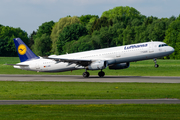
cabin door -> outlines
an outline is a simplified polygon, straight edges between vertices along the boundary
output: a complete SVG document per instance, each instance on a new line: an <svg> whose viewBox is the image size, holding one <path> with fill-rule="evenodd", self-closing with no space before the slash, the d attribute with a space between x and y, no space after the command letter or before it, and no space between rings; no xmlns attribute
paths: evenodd
<svg viewBox="0 0 180 120"><path fill-rule="evenodd" d="M40 69L39 64L40 63L36 62L36 66L35 66L38 71Z"/></svg>
<svg viewBox="0 0 180 120"><path fill-rule="evenodd" d="M149 53L153 53L154 51L153 47L153 43L149 43Z"/></svg>

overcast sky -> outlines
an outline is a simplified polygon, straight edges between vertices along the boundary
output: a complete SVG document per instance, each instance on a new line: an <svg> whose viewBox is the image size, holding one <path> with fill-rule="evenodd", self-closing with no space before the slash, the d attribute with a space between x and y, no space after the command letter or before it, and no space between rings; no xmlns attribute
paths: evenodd
<svg viewBox="0 0 180 120"><path fill-rule="evenodd" d="M142 15L149 16L154 16L160 18L175 16L175 17L179 16L180 12L180 0L0 0L0 24L7 26L15 27L15 28L19 27L23 30L24 30L30 35L33 31L37 31L38 28L42 23L51 21L52 20L55 22L59 21L60 18L65 17L68 15L75 16L87 15L88 14L97 15L101 16L103 12L118 6L126 6L133 7L139 11Z"/></svg>

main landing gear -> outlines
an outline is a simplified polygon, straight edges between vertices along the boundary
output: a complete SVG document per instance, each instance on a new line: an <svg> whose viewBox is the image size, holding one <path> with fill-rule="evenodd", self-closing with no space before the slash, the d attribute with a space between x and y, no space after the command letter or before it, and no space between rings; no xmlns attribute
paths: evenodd
<svg viewBox="0 0 180 120"><path fill-rule="evenodd" d="M83 73L83 77L86 78L88 78L90 75L89 71L88 73L86 69L86 72Z"/></svg>
<svg viewBox="0 0 180 120"><path fill-rule="evenodd" d="M86 72L83 73L83 77L86 78L88 78L90 75L89 71L88 73L86 69ZM99 77L104 77L105 73L106 72L103 72L102 70L98 73Z"/></svg>
<svg viewBox="0 0 180 120"><path fill-rule="evenodd" d="M98 73L99 77L104 77L105 73L106 72L103 72L102 70Z"/></svg>
<svg viewBox="0 0 180 120"><path fill-rule="evenodd" d="M158 59L154 58L153 61L154 59L155 66L153 67L158 68L160 66L158 65L156 60Z"/></svg>

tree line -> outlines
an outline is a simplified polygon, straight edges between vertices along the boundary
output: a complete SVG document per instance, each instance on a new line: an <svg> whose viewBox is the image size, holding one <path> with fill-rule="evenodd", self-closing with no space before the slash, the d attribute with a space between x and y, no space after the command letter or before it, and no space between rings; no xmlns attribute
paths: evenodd
<svg viewBox="0 0 180 120"><path fill-rule="evenodd" d="M38 29L37 31L34 31L29 35L24 31L19 28L14 28L6 26L0 25L0 56L17 56L17 54L13 42L13 38L19 37L32 49L34 53L40 56L47 56L53 54L62 54L78 52L97 49L105 48L124 45L137 43L141 42L158 41L163 41L169 45L175 48L175 52L171 55L164 58L171 59L180 59L180 16L176 18L173 16L169 18L158 18L152 16L148 17L141 15L139 11L132 7L127 7L120 6L109 10L102 13L101 18L97 15L83 15L79 17L75 16L69 16L62 18L57 22L51 21L43 23Z"/></svg>

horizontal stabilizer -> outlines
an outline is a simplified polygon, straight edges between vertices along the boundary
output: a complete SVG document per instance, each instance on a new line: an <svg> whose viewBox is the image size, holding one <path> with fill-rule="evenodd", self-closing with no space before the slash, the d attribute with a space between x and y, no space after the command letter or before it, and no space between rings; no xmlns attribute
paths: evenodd
<svg viewBox="0 0 180 120"><path fill-rule="evenodd" d="M28 67L30 65L26 65L14 64L5 64L5 65L18 66Z"/></svg>

